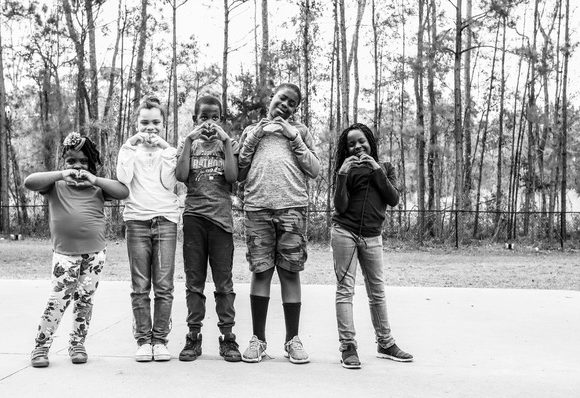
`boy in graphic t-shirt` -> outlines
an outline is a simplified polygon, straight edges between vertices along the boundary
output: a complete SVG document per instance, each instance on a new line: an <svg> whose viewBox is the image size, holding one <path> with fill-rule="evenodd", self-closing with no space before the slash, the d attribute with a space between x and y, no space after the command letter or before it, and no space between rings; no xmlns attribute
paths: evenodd
<svg viewBox="0 0 580 398"><path fill-rule="evenodd" d="M205 313L205 299L204 290L207 273L207 263L211 267L215 290L216 309L218 316L218 326L222 335L219 339L219 353L226 361L237 362L242 359L232 330L235 316L234 304L235 294L233 288L232 274L233 254L233 228L231 192L232 184L236 181L238 172L237 159L237 145L220 126L222 109L221 101L212 96L203 96L196 102L193 119L196 126L179 147L176 174L177 180L183 182L188 186L183 217L183 226L184 242L183 251L186 280L186 297L188 312L187 321L189 332L186 336L186 343L178 358L183 361L192 361L202 354L201 344L202 340L201 328Z"/></svg>

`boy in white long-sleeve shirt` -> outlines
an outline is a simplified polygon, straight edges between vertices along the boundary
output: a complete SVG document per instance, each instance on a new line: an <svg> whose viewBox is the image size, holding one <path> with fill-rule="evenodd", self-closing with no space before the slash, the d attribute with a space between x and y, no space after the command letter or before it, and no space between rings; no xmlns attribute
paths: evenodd
<svg viewBox="0 0 580 398"><path fill-rule="evenodd" d="M133 331L138 347L135 358L139 362L154 361L168 361L171 357L166 345L171 326L171 314L173 298L173 284L177 230L179 215L178 197L174 192L175 183L176 150L158 135L164 126L165 112L157 98L150 97L144 99L136 110L137 120L137 133L129 139L120 149L117 166L117 178L129 188L129 196L126 200L123 216L126 226L126 240L131 271L132 289L131 297L134 321ZM151 285L155 295L153 317L151 316L150 297Z"/></svg>

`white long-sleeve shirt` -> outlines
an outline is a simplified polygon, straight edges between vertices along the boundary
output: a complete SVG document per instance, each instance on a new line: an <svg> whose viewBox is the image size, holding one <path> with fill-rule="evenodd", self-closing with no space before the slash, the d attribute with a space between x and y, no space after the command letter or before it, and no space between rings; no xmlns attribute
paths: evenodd
<svg viewBox="0 0 580 398"><path fill-rule="evenodd" d="M125 142L119 152L117 166L117 179L128 187L130 194L124 202L125 206L123 217L125 221L132 220L149 220L155 217L162 216L175 223L179 223L179 209L178 198L174 191L176 183L175 171L177 158L175 148L170 147L163 149L156 147L152 148L141 145L133 146Z"/></svg>

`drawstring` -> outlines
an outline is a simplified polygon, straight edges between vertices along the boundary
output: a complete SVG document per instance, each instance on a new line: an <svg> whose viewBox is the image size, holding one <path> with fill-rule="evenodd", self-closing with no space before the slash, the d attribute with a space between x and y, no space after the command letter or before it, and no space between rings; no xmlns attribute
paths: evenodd
<svg viewBox="0 0 580 398"><path fill-rule="evenodd" d="M351 267L352 261L356 251L359 246L363 243L366 250L367 246L367 243L365 239L362 235L362 230L364 217L368 195L369 188L370 182L370 177L367 182L361 215L359 227L358 234L348 231L352 237L355 242L355 246L352 253L350 257L348 268L344 272L341 278L339 278L338 273L336 266L336 261L334 265L335 275L339 284L343 281Z"/></svg>

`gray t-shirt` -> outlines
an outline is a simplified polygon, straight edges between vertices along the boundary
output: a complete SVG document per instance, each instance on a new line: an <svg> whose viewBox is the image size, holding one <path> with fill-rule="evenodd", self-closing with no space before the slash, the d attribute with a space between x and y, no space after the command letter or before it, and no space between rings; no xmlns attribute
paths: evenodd
<svg viewBox="0 0 580 398"><path fill-rule="evenodd" d="M187 192L183 216L199 216L205 218L219 226L229 233L233 233L232 204L232 184L227 182L224 175L225 153L223 142L219 140L205 140L199 139L191 142L190 163L190 168L187 183ZM183 141L178 148L178 158L183 150ZM236 155L237 144L232 141L232 149Z"/></svg>
<svg viewBox="0 0 580 398"><path fill-rule="evenodd" d="M261 139L255 135L256 125L251 125L245 129L240 140L240 146L239 165L240 169L249 168L248 173L243 185L244 193L244 210L251 211L266 209L282 209L308 206L307 184L309 178L315 178L318 169L319 161L313 149L313 139L307 127L297 122L290 122L300 132L294 140L290 140L280 133L265 133Z"/></svg>
<svg viewBox="0 0 580 398"><path fill-rule="evenodd" d="M49 222L54 252L65 255L76 255L100 252L106 247L105 232L104 201L111 199L105 196L101 188L93 186L82 188L67 185L66 181L57 181L48 191L43 193L48 199L50 222Z"/></svg>

